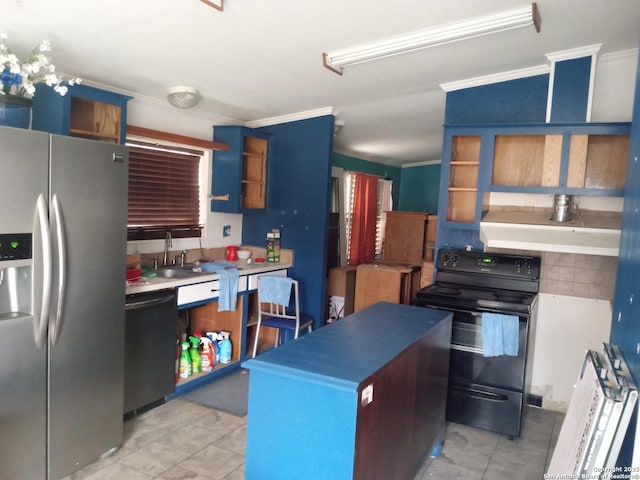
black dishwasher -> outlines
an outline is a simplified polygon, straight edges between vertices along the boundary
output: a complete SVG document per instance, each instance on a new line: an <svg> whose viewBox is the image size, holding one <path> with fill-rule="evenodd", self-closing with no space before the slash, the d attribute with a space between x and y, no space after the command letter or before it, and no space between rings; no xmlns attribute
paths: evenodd
<svg viewBox="0 0 640 480"><path fill-rule="evenodd" d="M176 289L169 289L158 291L127 295L126 300L124 410L125 416L130 416L163 402L166 396L174 392L175 384L175 370L177 323L178 315Z"/></svg>

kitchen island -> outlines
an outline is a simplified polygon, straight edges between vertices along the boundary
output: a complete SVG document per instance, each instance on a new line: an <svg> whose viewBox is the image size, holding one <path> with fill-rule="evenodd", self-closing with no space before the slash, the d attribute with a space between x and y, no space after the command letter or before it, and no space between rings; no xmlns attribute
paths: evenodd
<svg viewBox="0 0 640 480"><path fill-rule="evenodd" d="M322 328L242 363L250 370L249 405L246 458L246 476L247 480L328 479L412 479L428 454L437 452L444 435L451 331L451 314L445 311L383 302L379 302Z"/></svg>

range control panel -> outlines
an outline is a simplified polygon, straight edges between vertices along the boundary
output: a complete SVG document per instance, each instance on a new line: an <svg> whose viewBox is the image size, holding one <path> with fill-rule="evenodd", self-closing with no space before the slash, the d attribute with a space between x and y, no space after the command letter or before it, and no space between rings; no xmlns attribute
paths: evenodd
<svg viewBox="0 0 640 480"><path fill-rule="evenodd" d="M28 259L32 258L32 234L28 233L29 234L0 234L0 261Z"/></svg>
<svg viewBox="0 0 640 480"><path fill-rule="evenodd" d="M540 270L540 258L538 257L465 251L449 250L442 249L438 252L437 267L440 270L504 276L516 277L539 278Z"/></svg>

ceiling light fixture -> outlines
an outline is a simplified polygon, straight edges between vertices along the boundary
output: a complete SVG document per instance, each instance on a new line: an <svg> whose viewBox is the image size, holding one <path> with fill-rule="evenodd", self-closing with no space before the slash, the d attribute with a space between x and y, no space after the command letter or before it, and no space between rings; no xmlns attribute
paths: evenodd
<svg viewBox="0 0 640 480"><path fill-rule="evenodd" d="M402 36L332 53L323 53L323 63L325 67L342 76L343 67L430 47L454 42L518 28L534 25L537 32L540 32L540 17L536 2L529 6L433 29L416 32Z"/></svg>
<svg viewBox="0 0 640 480"><path fill-rule="evenodd" d="M177 86L169 89L169 92L167 97L170 104L178 108L187 109L196 105L199 101L200 97L199 92L195 88L184 86Z"/></svg>

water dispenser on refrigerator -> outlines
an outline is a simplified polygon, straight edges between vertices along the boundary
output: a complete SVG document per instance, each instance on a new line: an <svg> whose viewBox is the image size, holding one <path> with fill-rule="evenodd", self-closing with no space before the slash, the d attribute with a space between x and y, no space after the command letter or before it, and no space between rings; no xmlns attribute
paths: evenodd
<svg viewBox="0 0 640 480"><path fill-rule="evenodd" d="M32 314L32 285L31 234L0 234L0 319Z"/></svg>

